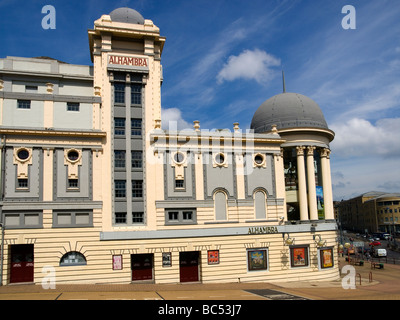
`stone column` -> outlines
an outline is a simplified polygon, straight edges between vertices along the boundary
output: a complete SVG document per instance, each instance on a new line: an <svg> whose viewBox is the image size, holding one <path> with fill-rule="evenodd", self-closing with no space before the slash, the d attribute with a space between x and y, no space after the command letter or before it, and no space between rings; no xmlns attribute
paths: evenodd
<svg viewBox="0 0 400 320"><path fill-rule="evenodd" d="M300 219L301 221L305 221L309 220L308 215L307 197L306 186L306 179L304 159L304 151L305 147L301 146L300 147L296 147L297 151L297 167L298 189L298 197L300 212Z"/></svg>
<svg viewBox="0 0 400 320"><path fill-rule="evenodd" d="M330 159L329 157L330 151L327 147L321 150L321 162L322 178L324 202L324 206L325 220L333 220L334 218L333 202L332 187L331 179L330 164Z"/></svg>
<svg viewBox="0 0 400 320"><path fill-rule="evenodd" d="M308 202L310 213L310 220L318 220L317 202L316 193L315 175L314 160L314 153L315 147L311 146L307 148L307 170L308 192Z"/></svg>

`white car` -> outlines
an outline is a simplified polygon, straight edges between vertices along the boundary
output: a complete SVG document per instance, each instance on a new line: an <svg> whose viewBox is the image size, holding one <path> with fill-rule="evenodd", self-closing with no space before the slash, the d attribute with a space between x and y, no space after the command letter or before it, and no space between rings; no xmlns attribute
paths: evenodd
<svg viewBox="0 0 400 320"><path fill-rule="evenodd" d="M385 257L387 256L387 252L386 249L375 249L374 252L374 256L377 257Z"/></svg>

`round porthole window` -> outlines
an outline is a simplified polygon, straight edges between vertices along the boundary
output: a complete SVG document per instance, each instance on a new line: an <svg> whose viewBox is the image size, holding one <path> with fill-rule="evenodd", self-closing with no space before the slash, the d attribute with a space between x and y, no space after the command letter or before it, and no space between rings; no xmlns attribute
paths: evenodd
<svg viewBox="0 0 400 320"><path fill-rule="evenodd" d="M69 152L68 150L67 156L68 160L72 162L75 162L79 160L80 156L79 152L76 150L70 150Z"/></svg>
<svg viewBox="0 0 400 320"><path fill-rule="evenodd" d="M26 149L24 148L22 148L17 151L17 156L18 160L23 161L21 162L28 160L30 156L30 152Z"/></svg>
<svg viewBox="0 0 400 320"><path fill-rule="evenodd" d="M174 161L178 164L182 164L184 162L185 158L184 154L180 152L176 152L174 156Z"/></svg>
<svg viewBox="0 0 400 320"><path fill-rule="evenodd" d="M254 157L254 161L257 166L261 166L264 162L264 160L265 160L263 155L261 154L256 154Z"/></svg>
<svg viewBox="0 0 400 320"><path fill-rule="evenodd" d="M224 164L225 160L225 158L224 154L220 153L216 154L215 158L215 162L220 165Z"/></svg>

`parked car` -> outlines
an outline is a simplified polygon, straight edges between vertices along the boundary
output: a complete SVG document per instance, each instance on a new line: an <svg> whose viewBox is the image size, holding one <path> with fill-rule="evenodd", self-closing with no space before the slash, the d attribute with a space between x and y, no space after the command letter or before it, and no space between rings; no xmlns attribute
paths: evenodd
<svg viewBox="0 0 400 320"><path fill-rule="evenodd" d="M375 240L370 243L368 244L371 246L380 246L381 244L381 242Z"/></svg>
<svg viewBox="0 0 400 320"><path fill-rule="evenodd" d="M373 253L374 256L377 257L385 257L387 256L387 252L386 249L375 249Z"/></svg>

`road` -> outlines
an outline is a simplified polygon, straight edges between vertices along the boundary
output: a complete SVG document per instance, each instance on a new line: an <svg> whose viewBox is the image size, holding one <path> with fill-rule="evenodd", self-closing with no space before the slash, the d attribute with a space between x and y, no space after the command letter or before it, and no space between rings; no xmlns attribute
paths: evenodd
<svg viewBox="0 0 400 320"><path fill-rule="evenodd" d="M379 240L380 244L382 245L376 248L383 248L387 250L388 263L392 263L395 262L396 264L400 264L400 252L389 249L388 245L389 241L385 240ZM370 242L362 236L358 236L357 237L355 233L346 232L348 233L344 233L344 242L352 243L353 242L364 242L364 248L372 248L369 245ZM396 243L400 245L400 240L396 239ZM353 238L353 241L349 240Z"/></svg>

